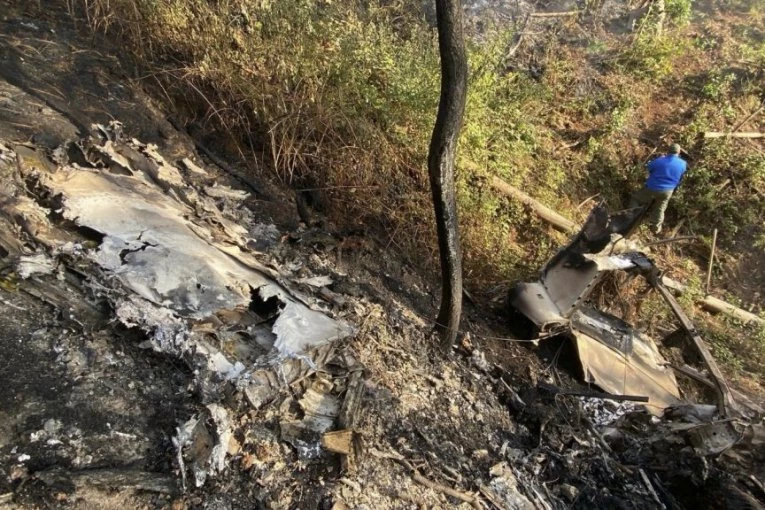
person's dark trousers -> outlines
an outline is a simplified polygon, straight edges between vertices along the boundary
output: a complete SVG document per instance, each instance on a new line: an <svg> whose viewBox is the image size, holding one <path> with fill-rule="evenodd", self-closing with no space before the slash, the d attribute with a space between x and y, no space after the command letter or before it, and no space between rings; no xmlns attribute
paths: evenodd
<svg viewBox="0 0 765 510"><path fill-rule="evenodd" d="M660 233L663 224L665 212L671 198L674 190L655 191L644 187L636 192L631 196L629 208L641 207L652 204L649 212L650 216L651 229L656 234Z"/></svg>

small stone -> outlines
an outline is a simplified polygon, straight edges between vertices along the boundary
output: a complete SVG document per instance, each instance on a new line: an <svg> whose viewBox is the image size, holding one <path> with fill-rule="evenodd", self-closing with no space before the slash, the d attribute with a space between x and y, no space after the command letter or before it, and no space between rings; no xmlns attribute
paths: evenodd
<svg viewBox="0 0 765 510"><path fill-rule="evenodd" d="M579 492L577 488L569 484L564 483L559 485L558 489L560 493L567 501L571 502L575 501L577 497Z"/></svg>
<svg viewBox="0 0 765 510"><path fill-rule="evenodd" d="M10 468L9 474L10 481L14 481L26 478L28 475L28 471L25 465L15 465Z"/></svg>
<svg viewBox="0 0 765 510"><path fill-rule="evenodd" d="M45 432L49 434L53 434L59 431L63 426L62 422L58 420L54 419L49 419L45 421L43 428Z"/></svg>
<svg viewBox="0 0 765 510"><path fill-rule="evenodd" d="M484 459L488 458L489 454L488 450L484 449L478 449L480 450L476 450L472 453L472 457L475 459Z"/></svg>

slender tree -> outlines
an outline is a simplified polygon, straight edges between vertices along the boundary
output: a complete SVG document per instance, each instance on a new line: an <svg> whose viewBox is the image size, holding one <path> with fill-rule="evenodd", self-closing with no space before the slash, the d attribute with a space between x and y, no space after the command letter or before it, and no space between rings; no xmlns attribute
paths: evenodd
<svg viewBox="0 0 765 510"><path fill-rule="evenodd" d="M463 34L460 0L436 0L437 23L441 66L441 86L439 107L429 149L428 168L436 219L442 279L442 291L440 308L437 320L437 330L441 333L441 347L446 351L454 344L459 326L462 303L462 279L461 252L454 180L454 159L466 101L467 79L467 64Z"/></svg>

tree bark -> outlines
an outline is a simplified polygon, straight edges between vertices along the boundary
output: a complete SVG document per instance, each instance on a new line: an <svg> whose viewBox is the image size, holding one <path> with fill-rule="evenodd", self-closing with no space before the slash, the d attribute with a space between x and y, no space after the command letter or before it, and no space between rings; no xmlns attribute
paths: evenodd
<svg viewBox="0 0 765 510"><path fill-rule="evenodd" d="M461 252L455 194L454 175L454 159L466 101L467 79L467 62L464 44L460 0L436 0L437 22L441 63L441 86L439 107L429 149L428 169L434 205L439 246L442 281L441 305L437 319L437 329L441 335L441 345L445 351L455 343L459 325L462 301L462 281Z"/></svg>

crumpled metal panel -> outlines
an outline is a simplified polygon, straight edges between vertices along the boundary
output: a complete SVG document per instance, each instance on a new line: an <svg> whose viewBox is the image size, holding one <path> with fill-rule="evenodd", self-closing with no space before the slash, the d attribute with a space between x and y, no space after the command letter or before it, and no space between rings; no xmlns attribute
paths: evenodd
<svg viewBox="0 0 765 510"><path fill-rule="evenodd" d="M89 255L94 261L117 276L127 287L143 298L159 306L169 308L182 317L202 319L220 310L250 305L254 290L263 298L276 297L282 306L272 330L277 338L275 346L282 353L295 354L312 346L348 336L353 331L350 326L311 309L268 276L266 270L261 271L258 264L239 249L226 230L216 231L205 225L193 223L194 211L154 186L137 177L70 169L63 169L46 177L46 185L63 198L63 215L77 224L97 231L105 236L97 251Z"/></svg>
<svg viewBox="0 0 765 510"><path fill-rule="evenodd" d="M596 262L590 259L589 255L611 256L617 251L616 244L632 231L641 217L642 209L634 209L622 211L610 216L602 203L593 209L579 233L544 266L541 273L540 281L559 310L562 317L567 318L589 295L602 276L603 270Z"/></svg>
<svg viewBox="0 0 765 510"><path fill-rule="evenodd" d="M553 324L566 324L572 313L586 300L605 272L635 266L634 254L622 254L633 247L625 239L636 226L642 215L642 209L630 209L610 215L602 204L593 209L581 230L571 240L567 245L556 253L541 270L539 282L520 283L510 292L509 304L530 319L541 331Z"/></svg>
<svg viewBox="0 0 765 510"><path fill-rule="evenodd" d="M538 282L521 282L513 290L514 294L510 298L511 303L513 303L517 310L534 323L538 328L540 332L545 332L557 326L565 325L567 321L561 317L560 313L556 305L550 298L546 290L542 284Z"/></svg>
<svg viewBox="0 0 765 510"><path fill-rule="evenodd" d="M665 408L680 402L680 393L674 373L667 365L651 338L635 330L627 323L617 318L586 306L576 311L571 317L571 328L586 381L597 385L609 393L646 396L650 399L645 405L652 414L661 415Z"/></svg>

